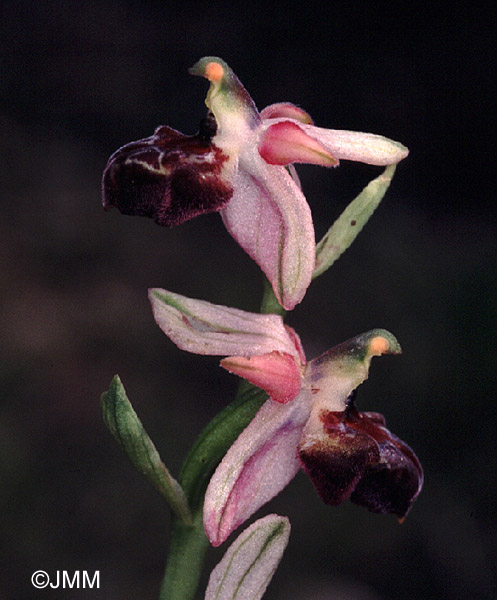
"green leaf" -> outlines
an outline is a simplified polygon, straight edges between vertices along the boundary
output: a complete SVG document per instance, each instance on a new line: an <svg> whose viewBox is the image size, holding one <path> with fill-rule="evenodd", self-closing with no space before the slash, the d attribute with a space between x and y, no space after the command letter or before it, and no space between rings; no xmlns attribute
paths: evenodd
<svg viewBox="0 0 497 600"><path fill-rule="evenodd" d="M120 378L116 375L113 379L108 390L101 397L104 422L114 437L119 443L135 467L165 498L174 514L184 523L188 525L192 523L191 513L183 490L179 484L171 475L160 458L159 454L128 399Z"/></svg>
<svg viewBox="0 0 497 600"><path fill-rule="evenodd" d="M391 182L397 165L389 165L380 176L370 182L362 191L348 206L316 246L316 261L313 278L317 277L327 270L353 242L382 200Z"/></svg>

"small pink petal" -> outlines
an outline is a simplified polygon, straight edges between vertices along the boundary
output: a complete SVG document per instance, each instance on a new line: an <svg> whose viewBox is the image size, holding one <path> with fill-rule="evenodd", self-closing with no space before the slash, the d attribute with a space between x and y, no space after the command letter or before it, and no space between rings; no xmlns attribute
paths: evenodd
<svg viewBox="0 0 497 600"><path fill-rule="evenodd" d="M221 366L230 372L244 378L250 382L266 391L272 400L284 404L292 400L298 395L301 385L301 373L294 357L288 354L275 351L267 354L245 358L240 356L226 358L221 361Z"/></svg>
<svg viewBox="0 0 497 600"><path fill-rule="evenodd" d="M262 119L275 118L286 118L293 119L299 122L312 125L313 121L310 115L305 111L299 107L291 103L287 103L276 103L268 106L261 111L260 115Z"/></svg>
<svg viewBox="0 0 497 600"><path fill-rule="evenodd" d="M262 506L281 491L293 479L300 467L297 455L297 447L305 424L310 414L311 397L309 391L303 391L293 401L283 405L269 400L264 404L255 417L230 448L211 479L206 492L204 506L204 525L206 533L212 545L217 546L224 542L232 532Z"/></svg>
<svg viewBox="0 0 497 600"><path fill-rule="evenodd" d="M299 336L293 328L285 324L285 328L290 338L294 343L301 364L304 365L306 364L306 358L304 349L301 341Z"/></svg>
<svg viewBox="0 0 497 600"><path fill-rule="evenodd" d="M409 150L400 143L379 135L367 133L342 130L325 129L301 122L297 119L279 118L264 118L261 129L267 130L277 124L291 122L326 149L326 151L338 159L350 160L378 166L385 166L398 163L408 155Z"/></svg>
<svg viewBox="0 0 497 600"><path fill-rule="evenodd" d="M259 143L259 153L268 164L285 165L296 162L314 164L324 166L336 166L338 161L323 145L307 134L297 125L292 121L283 120L268 127L263 134Z"/></svg>

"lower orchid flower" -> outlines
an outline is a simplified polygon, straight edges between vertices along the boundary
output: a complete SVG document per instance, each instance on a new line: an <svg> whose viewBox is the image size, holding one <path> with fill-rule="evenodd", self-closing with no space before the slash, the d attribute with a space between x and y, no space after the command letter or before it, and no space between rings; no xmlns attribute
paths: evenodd
<svg viewBox="0 0 497 600"><path fill-rule="evenodd" d="M118 207L123 214L149 216L160 225L174 226L203 213L219 211L229 232L247 253L256 261L268 278L281 305L288 311L301 301L311 280L315 262L315 242L312 218L293 166L297 162L336 167L339 158L377 165L394 165L409 153L403 145L378 135L320 128L313 125L311 117L303 110L289 103L273 104L259 113L248 93L228 65L217 57L203 57L189 72L209 79L210 87L205 101L209 111L197 134L188 136L166 126L159 126L152 136L123 146L110 157L103 176L103 203L105 208Z"/></svg>
<svg viewBox="0 0 497 600"><path fill-rule="evenodd" d="M372 356L401 353L400 346L393 335L382 329L376 329L355 337L333 348L319 357L307 362L298 336L277 314L261 315L183 297L164 290L152 289L149 294L156 322L178 347L193 353L229 356L221 361L222 366L265 390L270 397L228 451L209 483L204 502L204 524L207 535L213 545L219 545L257 510L282 490L302 467L325 503L335 506L348 499L377 513L393 513L402 522L420 492L423 481L422 467L413 451L386 428L384 418L379 413L359 412L355 405L355 390L367 377Z"/></svg>

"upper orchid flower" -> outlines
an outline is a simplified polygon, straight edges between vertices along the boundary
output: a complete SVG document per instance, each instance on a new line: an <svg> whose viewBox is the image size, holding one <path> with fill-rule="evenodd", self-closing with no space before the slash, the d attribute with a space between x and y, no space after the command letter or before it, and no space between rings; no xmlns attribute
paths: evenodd
<svg viewBox="0 0 497 600"><path fill-rule="evenodd" d="M152 217L158 224L168 226L177 225L202 213L219 211L230 234L259 265L268 278L281 305L289 310L301 301L310 282L315 263L315 237L310 210L291 164L297 162L336 167L340 158L376 165L396 164L409 153L403 145L377 135L317 128L307 112L289 103L271 105L259 113L246 90L226 63L217 57L204 57L189 71L211 81L206 101L209 112L195 135L188 136L166 126L159 126L152 136L123 146L110 157L103 176L103 203L106 208L117 206L122 213Z"/></svg>
<svg viewBox="0 0 497 600"><path fill-rule="evenodd" d="M424 475L420 464L412 449L386 428L384 418L378 413L360 412L354 407L355 390L367 377L372 356L400 353L400 347L393 335L381 329L373 330L343 343L307 363L298 336L279 316L254 314L183 297L164 290L150 290L150 297L156 321L163 331L182 349L199 354L230 355L220 365L267 391L270 397L226 454L209 483L204 503L204 526L212 545L219 545L242 523L286 486L302 467L325 502L334 506L348 499L377 513L393 513L402 521L421 490Z"/></svg>

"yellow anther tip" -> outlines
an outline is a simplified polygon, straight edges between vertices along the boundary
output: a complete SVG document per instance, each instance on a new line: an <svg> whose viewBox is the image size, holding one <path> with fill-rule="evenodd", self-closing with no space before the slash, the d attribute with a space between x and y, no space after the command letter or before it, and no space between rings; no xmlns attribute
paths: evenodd
<svg viewBox="0 0 497 600"><path fill-rule="evenodd" d="M210 81L215 82L219 82L223 77L224 73L224 69L222 65L216 62L209 62L205 68L205 77Z"/></svg>
<svg viewBox="0 0 497 600"><path fill-rule="evenodd" d="M380 336L378 336L371 339L369 349L371 355L375 356L379 356L389 351L390 345L387 339Z"/></svg>

